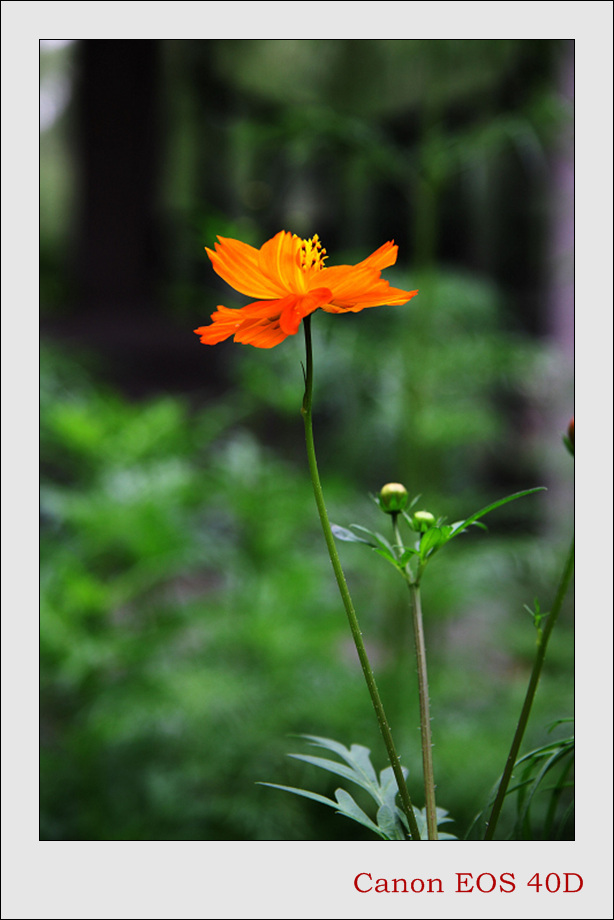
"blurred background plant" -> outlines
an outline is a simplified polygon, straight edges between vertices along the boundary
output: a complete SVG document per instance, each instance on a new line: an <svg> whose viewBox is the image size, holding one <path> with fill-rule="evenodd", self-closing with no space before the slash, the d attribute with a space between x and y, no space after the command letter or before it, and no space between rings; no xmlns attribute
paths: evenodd
<svg viewBox="0 0 614 920"><path fill-rule="evenodd" d="M436 515L456 520L508 492L543 484L550 490L504 508L480 531L452 545L423 589L439 802L455 820L449 831L462 838L500 774L531 669L535 634L523 605L550 601L570 536L572 467L560 440L572 410L572 121L573 45L570 41L232 40L85 40L41 43L41 835L43 839L369 839L371 834L320 805L254 785L260 780L316 788L331 798L336 784L308 765L286 759L291 733L310 733L370 747L377 771L386 761L320 534L307 473L300 416L302 336L267 352L228 343L207 349L192 332L219 304L243 305L213 272L203 251L220 233L260 245L281 228L321 237L334 262L359 260L390 238L399 243L399 263L385 275L394 284L421 292L410 304L339 317L314 316L315 424L322 477L333 522L381 528L381 514L367 496L388 481L402 481ZM421 764L411 638L405 594L389 566L360 546L345 544L342 556L397 744L418 790ZM566 739L565 719L573 708L573 636L569 602L556 625L523 753ZM550 834L552 817L535 784L529 829L535 839ZM512 808L499 822L502 835L515 831ZM569 770L556 792L564 814ZM574 836L567 817L556 836Z"/></svg>

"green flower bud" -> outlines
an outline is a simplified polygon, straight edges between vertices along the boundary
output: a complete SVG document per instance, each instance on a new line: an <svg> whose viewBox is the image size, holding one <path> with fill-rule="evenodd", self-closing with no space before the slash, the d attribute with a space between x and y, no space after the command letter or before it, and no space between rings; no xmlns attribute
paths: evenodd
<svg viewBox="0 0 614 920"><path fill-rule="evenodd" d="M381 490L379 494L379 505L385 513L395 514L399 512L406 506L409 497L406 489L401 483L387 483Z"/></svg>
<svg viewBox="0 0 614 920"><path fill-rule="evenodd" d="M428 511L423 510L421 511L416 511L412 516L412 528L418 532L423 533L430 529L435 523L435 517Z"/></svg>

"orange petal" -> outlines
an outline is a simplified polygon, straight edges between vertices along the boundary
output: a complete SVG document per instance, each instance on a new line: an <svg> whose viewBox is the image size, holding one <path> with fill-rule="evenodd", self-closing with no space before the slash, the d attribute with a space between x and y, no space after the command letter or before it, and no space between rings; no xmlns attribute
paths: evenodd
<svg viewBox="0 0 614 920"><path fill-rule="evenodd" d="M205 344L217 344L233 335L236 342L253 345L257 347L270 348L284 340L288 334L294 334L297 330L303 315L318 307L321 301L326 299L331 292L324 291L315 296L309 294L304 298L305 302L296 320L296 328L282 329L280 323L282 313L291 318L292 312L300 298L293 294L279 300L257 301L239 309L230 309L221 305L212 315L212 325L200 327L194 331L201 336L201 342Z"/></svg>
<svg viewBox="0 0 614 920"><path fill-rule="evenodd" d="M259 266L263 274L280 285L285 292L301 294L307 290L306 277L300 265L301 240L292 234L282 230L260 248L258 259Z"/></svg>
<svg viewBox="0 0 614 920"><path fill-rule="evenodd" d="M232 310L222 306L218 306L218 311L212 314L212 324L208 326L201 326L193 331L200 336L200 339L203 344L216 344L226 339L232 335L240 325L242 321L239 310Z"/></svg>
<svg viewBox="0 0 614 920"><path fill-rule="evenodd" d="M325 269L321 273L321 279L333 292L332 305L349 310L354 307L361 309L368 306L387 305L394 305L406 303L416 292L408 292L401 289L391 287L387 281L381 278L379 270L362 263L356 266L335 266ZM382 258L388 258L385 253Z"/></svg>
<svg viewBox="0 0 614 920"><path fill-rule="evenodd" d="M378 269L380 271L396 263L398 248L393 241L389 241L380 247L366 259L356 265L355 267L366 267Z"/></svg>
<svg viewBox="0 0 614 920"><path fill-rule="evenodd" d="M280 326L288 335L292 334L296 334L303 318L329 302L332 296L332 292L326 288L319 288L303 296L293 298L292 302L289 302L281 314L280 319Z"/></svg>
<svg viewBox="0 0 614 920"><path fill-rule="evenodd" d="M242 308L232 311L240 315L245 318L278 319L285 309L292 303L296 301L296 295L289 294L281 299L258 301L248 304Z"/></svg>
<svg viewBox="0 0 614 920"><path fill-rule="evenodd" d="M318 280L330 287L334 291L335 299L342 297L350 300L353 293L365 292L379 282L387 284L380 277L381 271L396 262L398 247L392 242L387 242L364 260L354 265L343 265L333 266L322 269Z"/></svg>
<svg viewBox="0 0 614 920"><path fill-rule="evenodd" d="M419 292L417 291L408 291L391 287L387 282L383 281L379 285L361 294L345 299L335 298L332 302L332 306L337 306L343 311L357 312L365 308L386 305L401 305L406 303Z"/></svg>
<svg viewBox="0 0 614 920"><path fill-rule="evenodd" d="M273 278L262 271L259 260L259 250L237 240L218 237L219 242L215 244L215 251L205 249L217 274L236 290L248 296L263 299L276 299L288 293L287 289L283 288L279 279Z"/></svg>
<svg viewBox="0 0 614 920"><path fill-rule="evenodd" d="M333 299L337 300L341 298L350 299L353 295L357 295L372 287L380 281L380 272L374 269L345 265L328 267L320 271L320 280L333 292Z"/></svg>
<svg viewBox="0 0 614 920"><path fill-rule="evenodd" d="M285 339L287 335L280 327L279 320L260 320L256 319L252 320L247 319L236 333L234 339L235 342L246 344L250 344L256 347L265 348L270 348L275 346Z"/></svg>

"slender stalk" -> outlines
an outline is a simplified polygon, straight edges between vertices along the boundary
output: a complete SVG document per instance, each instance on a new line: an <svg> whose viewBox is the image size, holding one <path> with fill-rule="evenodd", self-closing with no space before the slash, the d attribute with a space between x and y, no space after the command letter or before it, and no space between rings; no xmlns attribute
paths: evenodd
<svg viewBox="0 0 614 920"><path fill-rule="evenodd" d="M406 570L407 580L410 593L417 666L421 730L421 737L425 801L427 820L428 840L438 840L434 774L432 752L432 741L427 666L419 581L411 579L410 570ZM393 513L393 529L397 545L402 546L398 525L398 513Z"/></svg>
<svg viewBox="0 0 614 920"><path fill-rule="evenodd" d="M484 840L492 840L517 759L520 747L530 714L540 677L549 639L553 629L567 591L573 570L574 560L574 539L572 538L571 544L553 605L547 618L543 632L538 637L536 656L523 705L504 771L500 781L497 793L489 819L487 823Z"/></svg>
<svg viewBox="0 0 614 920"><path fill-rule="evenodd" d="M313 365L310 322L311 316L306 316L303 321L306 349L305 390L301 412L304 420L308 463L316 502L325 539L335 576L348 619L357 652L392 768L397 782L403 809L408 821L411 840L420 840L420 835L406 783L371 667L367 655L359 625L337 551L328 516L318 471L312 424Z"/></svg>

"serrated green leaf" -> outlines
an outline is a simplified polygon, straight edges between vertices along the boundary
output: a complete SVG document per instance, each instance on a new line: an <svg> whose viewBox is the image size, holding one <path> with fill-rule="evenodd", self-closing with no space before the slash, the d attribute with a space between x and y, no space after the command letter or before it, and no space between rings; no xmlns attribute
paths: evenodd
<svg viewBox="0 0 614 920"><path fill-rule="evenodd" d="M379 827L374 823L358 805L346 790L340 788L335 791L335 796L337 800L339 812L349 817L368 828L381 837L383 834Z"/></svg>
<svg viewBox="0 0 614 920"><path fill-rule="evenodd" d="M339 807L339 812L359 822L385 839L406 839L407 835L403 830L408 828L407 819L396 803L397 783L391 766L380 771L379 780L371 762L369 749L362 745L354 744L349 748L332 739L303 734L299 736L316 746L332 752L339 756L345 764L312 755L290 754L289 756L331 772L355 783L365 790L373 798L381 812L381 821L376 825L345 790L339 788L335 794ZM264 784L294 792L331 806L331 800L303 790L268 783ZM404 776L408 773L407 768L401 768Z"/></svg>
<svg viewBox="0 0 614 920"><path fill-rule="evenodd" d="M395 815L398 823L405 829L406 834L409 834L409 827L407 817L401 808L397 804L398 784L392 767L388 766L381 771L379 784L381 800ZM407 779L408 772L407 768L401 767L403 775Z"/></svg>
<svg viewBox="0 0 614 920"><path fill-rule="evenodd" d="M315 745L334 752L344 759L346 759L349 755L349 750L341 743L329 738L307 734L301 734L296 737L304 738Z"/></svg>
<svg viewBox="0 0 614 920"><path fill-rule="evenodd" d="M353 744L350 749L332 739L323 738L319 736L303 735L301 736L315 745L334 752L339 756L356 772L357 776L362 778L365 787L374 790L379 788L375 771L370 760L370 750L362 745Z"/></svg>
<svg viewBox="0 0 614 920"><path fill-rule="evenodd" d="M428 840L428 830L427 826L426 813L425 809L422 810L414 807L414 813L420 836L420 840Z"/></svg>
<svg viewBox="0 0 614 920"><path fill-rule="evenodd" d="M278 784L260 782L257 784L286 791L315 801L333 808L336 812L352 819L363 825L382 838L383 834L370 818L362 811L349 794L342 789L337 789L335 793L337 802L326 797L310 791Z"/></svg>
<svg viewBox="0 0 614 920"><path fill-rule="evenodd" d="M377 779L374 769L370 761L370 753L369 749L360 745L352 745L350 749L332 739L322 738L318 736L302 735L302 737L310 741L317 746L330 750L337 754L356 772L357 776L361 777L363 782L373 788L378 788Z"/></svg>
<svg viewBox="0 0 614 920"><path fill-rule="evenodd" d="M439 832L439 826L442 824L452 822L453 820L446 809L436 807L436 821L438 830L438 840L454 840L459 839L453 835L442 832ZM428 840L428 833L426 812L426 808L420 809L415 808L414 811L420 832L421 839Z"/></svg>
<svg viewBox="0 0 614 920"><path fill-rule="evenodd" d="M386 839L393 840L405 840L406 836L398 820L396 813L396 809L391 809L387 804L383 804L378 810L377 815L377 824Z"/></svg>
<svg viewBox="0 0 614 920"><path fill-rule="evenodd" d="M288 754L289 757L308 763L349 780L357 784L371 793L377 786L373 782L366 780L363 773L359 773L351 767L341 763L324 758L311 755L295 754Z"/></svg>
<svg viewBox="0 0 614 920"><path fill-rule="evenodd" d="M370 759L371 752L367 747L353 743L349 749L339 742L318 736L306 735L300 735L305 739L318 746L336 753L348 766L323 758L294 754L289 756L309 762L350 779L367 791L379 805L386 803L393 804L397 789L396 779L391 767L385 768L380 775L381 779L386 785L383 789ZM407 768L401 768L404 776L408 774ZM391 794L389 790L389 785L393 789Z"/></svg>
<svg viewBox="0 0 614 920"><path fill-rule="evenodd" d="M398 792L398 784L392 767L388 766L380 772L380 779L379 786L382 803L386 803L391 808L395 806L396 802L396 796ZM403 775L407 779L408 772L407 768L401 767Z"/></svg>
<svg viewBox="0 0 614 920"><path fill-rule="evenodd" d="M364 746L357 744L352 744L350 750L350 756L357 771L361 773L378 789L378 783L377 776L370 759L370 750Z"/></svg>
<svg viewBox="0 0 614 920"><path fill-rule="evenodd" d="M438 826L445 823L450 823L454 820L449 814L448 810L440 807L436 807L436 817Z"/></svg>
<svg viewBox="0 0 614 920"><path fill-rule="evenodd" d="M278 784L259 781L257 784L286 791L316 801L334 808L336 810L338 807L338 803L326 797L310 791Z"/></svg>

